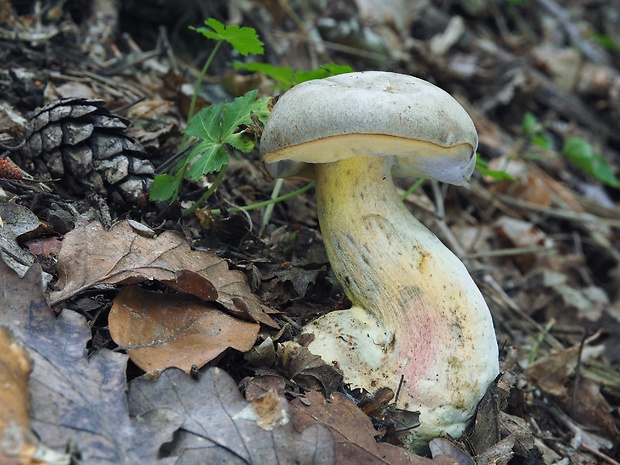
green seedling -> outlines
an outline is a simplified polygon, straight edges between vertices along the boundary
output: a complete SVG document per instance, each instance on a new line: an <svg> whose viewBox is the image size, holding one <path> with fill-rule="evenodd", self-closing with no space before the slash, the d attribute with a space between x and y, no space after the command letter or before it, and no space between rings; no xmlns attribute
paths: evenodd
<svg viewBox="0 0 620 465"><path fill-rule="evenodd" d="M564 143L562 150L562 154L575 165L601 182L609 186L616 188L620 188L620 183L607 159L595 151L593 147L587 140L577 137L567 139Z"/></svg>
<svg viewBox="0 0 620 465"><path fill-rule="evenodd" d="M155 177L149 199L159 201L172 201L178 199L180 187L184 179L198 181L205 175L218 173L212 184L192 206L183 212L184 216L191 214L212 195L223 179L229 163L231 147L247 154L254 149L256 142L253 132L249 132L244 129L255 123L254 118L264 125L269 115L268 104L269 98L257 98L257 90L253 90L233 100L208 107L194 115L194 111L199 89L212 61L223 43L227 42L241 55L262 55L264 51L264 44L259 38L254 28L225 25L215 19L211 18L205 21L205 27L191 29L216 42L201 71L195 87L189 110L189 121L185 131L182 146L191 138L197 142L195 146L177 162L171 174L163 174ZM277 82L282 86L351 71L351 67L327 64L309 72L295 71L291 68L266 65L260 70L271 76L278 76ZM269 201L245 207L233 208L227 211L248 210L268 206L306 191L312 187L312 182L300 189L287 195L279 196L276 190ZM220 213L217 209L212 213Z"/></svg>
<svg viewBox="0 0 620 465"><path fill-rule="evenodd" d="M150 196L152 200L177 200L181 183L185 179L196 181L200 180L202 176L217 172L218 176L211 186L193 206L183 214L190 214L213 193L223 178L230 159L230 146L245 153L251 152L257 141L252 137L247 135L243 126L252 124L252 114L264 124L268 117L269 112L267 108L269 97L257 99L257 90L253 90L229 103L222 103L204 108L190 120L185 131L187 135L196 138L198 142L189 153L179 160L174 170L175 174L164 174L155 178Z"/></svg>
<svg viewBox="0 0 620 465"><path fill-rule="evenodd" d="M187 128L184 132L183 147L191 136L199 142L177 162L172 174L164 174L155 178L150 195L151 200L169 201L177 199L180 187L184 179L198 181L202 176L213 173L219 173L209 188L195 204L183 213L190 214L207 199L216 190L223 178L229 162L231 146L246 153L254 148L256 141L253 137L248 136L242 126L253 124L253 115L264 124L268 117L268 98L257 99L257 91L253 90L232 101L210 106L193 115L199 89L212 61L223 43L227 42L240 54L244 56L251 54L259 55L264 53L263 42L259 39L255 29L249 27L227 26L213 18L205 20L205 27L191 29L216 42L199 75L190 104Z"/></svg>
<svg viewBox="0 0 620 465"><path fill-rule="evenodd" d="M608 35L595 32L592 32L591 35L592 39L597 42L601 46L612 53L616 53L620 52L620 44L612 37Z"/></svg>
<svg viewBox="0 0 620 465"><path fill-rule="evenodd" d="M600 154L595 151L591 143L585 139L578 137L566 139L560 152L564 156L573 164L602 183L615 188L620 188L620 182L615 175L611 166L607 160ZM554 144L552 139L546 132L543 126L532 113L527 112L524 116L522 124L522 130L525 137L532 143L544 150L554 150Z"/></svg>
<svg viewBox="0 0 620 465"><path fill-rule="evenodd" d="M482 175L489 177L496 180L505 180L516 181L516 179L505 171L500 171L492 170L488 168L489 162L480 156L480 154L477 154L476 163L476 169L479 170Z"/></svg>
<svg viewBox="0 0 620 465"><path fill-rule="evenodd" d="M243 70L253 72L259 72L272 79L276 82L275 87L282 90L287 90L296 85L306 81L317 79L322 79L331 76L352 72L353 70L350 66L331 63L322 65L310 71L295 70L291 67L274 66L267 63L244 63L236 61L233 65L235 69Z"/></svg>
<svg viewBox="0 0 620 465"><path fill-rule="evenodd" d="M553 149L553 139L548 135L543 126L532 113L526 112L522 121L522 133L531 143L545 150L549 150Z"/></svg>
<svg viewBox="0 0 620 465"><path fill-rule="evenodd" d="M243 56L264 54L264 44L259 38L255 29L250 27L242 27L235 25L225 25L213 18L210 18L205 21L205 26L197 28L191 27L189 28L201 34L208 39L215 40L216 44L208 57L200 73L189 108L188 119L193 116L198 93L208 69L221 46L225 42L229 43L237 52Z"/></svg>

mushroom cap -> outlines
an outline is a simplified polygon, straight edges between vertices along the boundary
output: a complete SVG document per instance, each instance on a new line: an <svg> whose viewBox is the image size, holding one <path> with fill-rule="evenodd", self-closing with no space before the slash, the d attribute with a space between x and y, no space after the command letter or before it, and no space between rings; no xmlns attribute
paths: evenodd
<svg viewBox="0 0 620 465"><path fill-rule="evenodd" d="M311 164L332 162L351 157L368 156L387 156L393 158L394 174L417 176L460 185L468 180L475 167L475 151L479 142L475 126L464 108L449 94L431 83L408 75L377 71L350 73L301 83L284 94L275 105L261 137L261 149L266 170L274 178L308 173Z"/></svg>

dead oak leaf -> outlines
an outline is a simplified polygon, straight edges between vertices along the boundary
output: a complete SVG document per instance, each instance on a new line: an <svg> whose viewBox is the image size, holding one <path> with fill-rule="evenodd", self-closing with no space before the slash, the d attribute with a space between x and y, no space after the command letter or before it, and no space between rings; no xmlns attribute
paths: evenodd
<svg viewBox="0 0 620 465"><path fill-rule="evenodd" d="M290 379L294 380L298 385L307 390L322 390L328 395L336 391L342 381L342 374L331 365L326 363L322 358L311 353L308 349L293 341L286 341L278 345L277 352L276 365L280 371Z"/></svg>
<svg viewBox="0 0 620 465"><path fill-rule="evenodd" d="M402 448L386 443L377 442L375 438L377 433L367 415L362 412L351 400L341 393L334 393L327 400L319 391L308 391L304 397L298 397L292 400L292 420L298 432L312 425L320 424L329 427L333 432L336 442L337 465L453 465L456 461L448 456L440 456L434 459L425 458L412 453Z"/></svg>
<svg viewBox="0 0 620 465"><path fill-rule="evenodd" d="M8 327L23 344L33 365L29 381L29 395L31 403L30 422L33 430L45 445L56 451L65 451L70 444L84 462L90 465L130 465L142 463L165 464L158 457L160 446L169 441L180 423L180 416L169 410L157 410L140 417L129 417L126 396L126 368L127 356L104 349L99 350L89 357L86 348L91 332L86 320L76 312L65 310L56 318L47 304L43 292L41 267L36 264L21 278L0 260L0 324Z"/></svg>
<svg viewBox="0 0 620 465"><path fill-rule="evenodd" d="M267 314L275 312L262 304L257 296L251 293L245 275L237 270L230 270L226 261L212 253L205 251L192 250L187 242L173 231L166 231L155 238L144 237L136 233L127 222L118 222L107 232L99 222L91 222L84 225L80 225L66 235L58 259L57 267L59 278L57 286L60 290L50 293L50 301L52 305L74 296L96 284L133 284L150 280L156 280L173 285L177 289L189 292L198 289L196 296L218 302L233 315L277 328L277 323Z"/></svg>
<svg viewBox="0 0 620 465"><path fill-rule="evenodd" d="M34 257L17 243L17 238L22 235L36 230L40 225L40 221L34 213L27 208L15 203L9 202L0 204L0 258L21 276L25 274L30 265L34 264Z"/></svg>
<svg viewBox="0 0 620 465"><path fill-rule="evenodd" d="M303 465L334 465L334 440L329 430L319 425L310 426L299 433L292 427L288 405L283 398L272 392L266 398L255 403L245 401L232 378L219 368L211 368L200 374L198 381L193 379L180 370L172 368L163 371L155 382L140 378L131 382L128 396L130 412L138 417L153 409L171 409L183 415L184 421L169 449L170 456L187 465L213 463L232 465L294 464Z"/></svg>
<svg viewBox="0 0 620 465"><path fill-rule="evenodd" d="M172 294L164 294L146 291L134 286L129 286L121 291L116 297L109 315L109 329L113 340L124 349L135 364L147 372L159 371L169 367L177 367L189 373L194 365L200 367L212 360L228 348L233 348L242 352L250 350L255 342L260 328L258 324L239 320L192 296Z"/></svg>
<svg viewBox="0 0 620 465"><path fill-rule="evenodd" d="M32 465L43 462L48 463L52 461L56 465L68 465L70 461L70 456L50 450L40 442L31 430L28 412L30 405L28 394L28 381L31 368L30 360L26 351L19 342L14 339L8 329L0 326L0 384L1 388L0 417L0 463L4 465Z"/></svg>

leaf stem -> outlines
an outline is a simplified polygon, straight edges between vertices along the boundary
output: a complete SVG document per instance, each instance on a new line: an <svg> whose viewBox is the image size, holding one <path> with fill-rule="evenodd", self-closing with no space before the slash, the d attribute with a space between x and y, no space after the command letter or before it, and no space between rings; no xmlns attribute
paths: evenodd
<svg viewBox="0 0 620 465"><path fill-rule="evenodd" d="M259 232L259 235L261 235L265 227L266 227L270 220L275 204L273 203L268 205L263 215ZM284 178L278 178L276 181L270 198L273 199L277 198L279 195L284 182Z"/></svg>
<svg viewBox="0 0 620 465"><path fill-rule="evenodd" d="M182 216L186 216L190 215L197 210L199 206L205 202L213 193L217 188L223 179L229 165L223 165L216 178L206 192L190 207L182 212Z"/></svg>
<svg viewBox="0 0 620 465"><path fill-rule="evenodd" d="M187 121L189 121L194 114L194 112L199 92L200 89L205 76L214 58L222 44L224 40L218 40L215 45L213 49L209 55L202 69L195 85L194 90L190 104L188 112ZM187 141L188 136L184 133L181 144L181 147L184 147Z"/></svg>
<svg viewBox="0 0 620 465"><path fill-rule="evenodd" d="M265 207L283 201L287 200L303 193L314 187L316 181L312 181L303 187L284 195L251 205L238 207L233 207L225 210L230 213L234 213L244 211L249 211ZM218 215L222 213L220 209L213 209L209 211L214 215Z"/></svg>
<svg viewBox="0 0 620 465"><path fill-rule="evenodd" d="M413 192L423 184L426 179L424 178L420 178L415 182L402 194L401 199L403 201Z"/></svg>

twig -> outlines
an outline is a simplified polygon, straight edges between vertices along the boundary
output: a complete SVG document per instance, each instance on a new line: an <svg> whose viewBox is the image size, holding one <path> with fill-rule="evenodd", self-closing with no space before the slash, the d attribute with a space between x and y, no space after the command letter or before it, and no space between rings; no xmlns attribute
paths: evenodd
<svg viewBox="0 0 620 465"><path fill-rule="evenodd" d="M522 247L503 249L499 249L469 253L465 254L463 258L468 259L474 259L498 257L519 255L524 254L536 254L554 251L556 247L540 246L534 246L530 247Z"/></svg>

